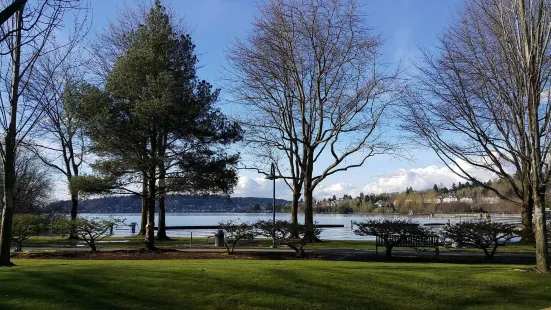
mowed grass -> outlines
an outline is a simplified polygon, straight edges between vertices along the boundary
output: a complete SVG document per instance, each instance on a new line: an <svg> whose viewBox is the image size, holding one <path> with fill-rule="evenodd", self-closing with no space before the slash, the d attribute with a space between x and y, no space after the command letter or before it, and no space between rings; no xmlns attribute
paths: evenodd
<svg viewBox="0 0 551 310"><path fill-rule="evenodd" d="M287 261L253 260L186 260L132 261L28 260L14 260L16 267L0 269L0 309L235 309L481 309L540 309L551 306L551 276L543 274L515 270L526 266L489 265L424 264L339 262L291 260Z"/></svg>

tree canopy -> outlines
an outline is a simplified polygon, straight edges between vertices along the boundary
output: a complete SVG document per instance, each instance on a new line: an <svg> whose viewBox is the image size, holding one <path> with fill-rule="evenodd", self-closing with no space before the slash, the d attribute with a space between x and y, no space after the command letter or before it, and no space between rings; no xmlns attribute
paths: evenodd
<svg viewBox="0 0 551 310"><path fill-rule="evenodd" d="M146 240L149 248L153 248L153 235L155 199L164 195L167 191L219 193L229 194L237 182L237 172L234 166L239 158L238 154L229 152L226 146L241 139L241 130L238 124L232 122L215 106L220 90L214 88L207 82L198 78L196 74L197 58L194 51L195 47L189 35L176 32L163 6L157 1L147 17L145 23L128 33L132 42L125 53L117 59L112 70L108 75L104 90L90 85L80 108L80 115L86 131L92 142L92 150L100 157L92 166L105 186L99 186L112 192L142 194L134 188L144 180L147 188L145 196L148 206L148 218Z"/></svg>

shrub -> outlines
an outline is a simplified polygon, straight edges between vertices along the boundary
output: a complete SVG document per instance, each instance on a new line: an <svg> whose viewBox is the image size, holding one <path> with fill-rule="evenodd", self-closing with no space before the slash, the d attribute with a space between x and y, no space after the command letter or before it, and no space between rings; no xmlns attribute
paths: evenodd
<svg viewBox="0 0 551 310"><path fill-rule="evenodd" d="M407 219L383 218L385 219L371 219L355 223L358 228L353 232L357 235L366 236L375 236L381 238L384 242L386 253L386 257L392 257L392 249L405 241L409 237L422 237L428 235L428 230L421 226L417 223Z"/></svg>
<svg viewBox="0 0 551 310"><path fill-rule="evenodd" d="M97 217L93 218L85 218L79 217L74 220L67 218L61 218L56 221L55 226L55 230L59 232L64 236L71 234L72 231L79 240L83 240L90 247L92 252L97 252L97 242L113 234L112 229L115 225L124 223L124 220L111 218L101 218Z"/></svg>
<svg viewBox="0 0 551 310"><path fill-rule="evenodd" d="M224 232L224 244L229 254L233 254L236 244L241 240L254 239L255 235L253 228L248 222L242 222L238 219L239 220L232 220L219 222L220 227Z"/></svg>
<svg viewBox="0 0 551 310"><path fill-rule="evenodd" d="M274 226L274 222L270 220L259 220L252 226L257 230L257 234L274 239L276 244L288 246L296 252L297 256L304 256L304 248L308 242L306 235L306 227L303 225L294 225L288 221L280 220L276 220ZM319 238L321 230L318 228L314 228L314 238Z"/></svg>
<svg viewBox="0 0 551 310"><path fill-rule="evenodd" d="M455 242L456 242L459 247L470 246L483 250L487 260L493 258L500 240L508 241L519 234L518 227L514 224L484 221L478 222L464 222L451 224L447 223L442 232L442 236Z"/></svg>
<svg viewBox="0 0 551 310"><path fill-rule="evenodd" d="M48 218L43 216L32 214L17 214L13 216L12 233L12 241L15 242L15 251L17 252L22 250L23 242L31 236L35 236L41 234L46 230L48 222Z"/></svg>

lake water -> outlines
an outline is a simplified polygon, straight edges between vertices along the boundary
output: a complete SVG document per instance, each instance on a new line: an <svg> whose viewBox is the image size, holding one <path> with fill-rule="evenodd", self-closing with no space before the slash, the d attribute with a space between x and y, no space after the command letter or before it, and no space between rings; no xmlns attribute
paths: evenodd
<svg viewBox="0 0 551 310"><path fill-rule="evenodd" d="M269 220L273 218L271 213L172 213L166 215L166 226L175 226L210 225L218 225L220 221L232 220L239 219L243 221L254 222L259 219ZM319 224L337 224L344 225L344 228L327 228L322 230L321 235L321 239L332 240L366 240L375 239L372 237L356 236L351 228L351 222L360 222L367 219L382 218L382 215L337 214L316 214L313 219ZM405 216L393 215L390 217L395 217L408 218L419 223L424 224L430 223L434 224L459 221L469 219L476 219L476 215L451 215L430 217L428 216ZM126 213L122 214L81 214L81 216L88 217L114 217L124 219L127 225L133 222L138 223L137 232L140 228L141 214L137 213ZM216 230L168 230L167 235L177 237L189 237L192 232L195 237L201 237L212 236ZM492 220L512 222L520 222L520 216L510 215L502 216L498 215L492 215ZM286 220L290 221L291 217L289 213L276 213L276 219ZM115 236L126 236L130 235L128 230L115 230ZM304 214L299 214L299 222L304 223ZM157 216L155 222L157 225Z"/></svg>

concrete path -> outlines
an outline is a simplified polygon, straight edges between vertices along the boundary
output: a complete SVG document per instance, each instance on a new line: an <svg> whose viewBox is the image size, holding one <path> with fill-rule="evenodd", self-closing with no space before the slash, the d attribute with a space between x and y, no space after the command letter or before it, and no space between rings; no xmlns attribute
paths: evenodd
<svg viewBox="0 0 551 310"><path fill-rule="evenodd" d="M332 249L304 249L308 253L332 257L336 260L362 260L368 257L384 257L385 253L384 248L379 250L378 256L375 250ZM265 247L261 248L236 248L234 252L245 253L294 253L294 250L284 247L275 249ZM443 259L464 258L483 258L484 254L482 251L478 252L464 251L462 252L440 252L439 257ZM401 258L404 257L424 257L426 258L435 257L435 251L411 251L393 250L393 257ZM89 247L24 247L23 250L35 252L48 251L90 251ZM535 254L527 253L510 253L496 252L494 258L508 258L521 261L535 261ZM200 248L192 248L174 249L183 252L210 253L218 253L227 252L224 247ZM134 250L129 248L99 248L103 252L115 251Z"/></svg>
<svg viewBox="0 0 551 310"><path fill-rule="evenodd" d="M42 251L72 251L70 252L79 251L84 251L82 252L90 251L90 247L23 247L23 251L39 252ZM290 253L294 253L294 250L287 248L278 248L274 249L270 248L236 248L234 252L273 252ZM227 251L225 247L211 248L205 248L192 248L172 249L174 250L184 252L216 253L221 252L225 252ZM99 250L102 252L132 250L138 250L135 248L103 248L99 247ZM10 251L13 252L13 247Z"/></svg>

